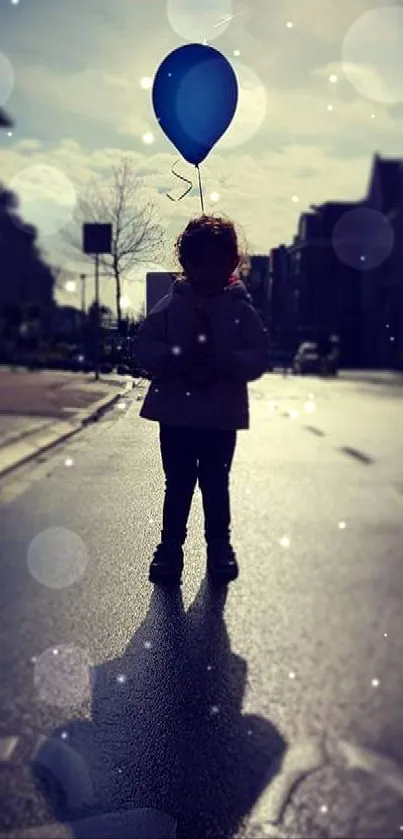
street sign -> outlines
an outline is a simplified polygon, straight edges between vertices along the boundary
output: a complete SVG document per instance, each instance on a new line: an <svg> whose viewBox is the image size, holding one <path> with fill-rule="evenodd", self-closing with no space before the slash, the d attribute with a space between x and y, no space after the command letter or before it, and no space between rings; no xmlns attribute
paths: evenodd
<svg viewBox="0 0 403 839"><path fill-rule="evenodd" d="M111 253L112 245L112 224L106 223L83 223L83 252L90 255Z"/></svg>

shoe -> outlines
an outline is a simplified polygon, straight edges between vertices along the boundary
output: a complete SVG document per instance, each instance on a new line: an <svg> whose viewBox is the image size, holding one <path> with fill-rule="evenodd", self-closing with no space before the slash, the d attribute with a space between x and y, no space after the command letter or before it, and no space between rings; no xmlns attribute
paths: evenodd
<svg viewBox="0 0 403 839"><path fill-rule="evenodd" d="M239 574L239 568L236 559L235 553L230 543L224 539L216 539L209 542L207 548L207 573L212 581L221 584L225 584L235 580Z"/></svg>
<svg viewBox="0 0 403 839"><path fill-rule="evenodd" d="M155 584L180 585L182 581L183 561L183 550L181 545L176 542L164 541L158 546L154 554L149 571L149 581Z"/></svg>

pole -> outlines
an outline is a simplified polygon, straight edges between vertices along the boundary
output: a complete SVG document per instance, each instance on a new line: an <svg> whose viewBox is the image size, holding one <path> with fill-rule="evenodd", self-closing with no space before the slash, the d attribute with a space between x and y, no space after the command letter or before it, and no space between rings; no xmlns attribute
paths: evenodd
<svg viewBox="0 0 403 839"><path fill-rule="evenodd" d="M86 289L85 288L86 277L85 273L80 275L81 283L81 309L83 314L85 314L86 310L86 298L85 293Z"/></svg>
<svg viewBox="0 0 403 839"><path fill-rule="evenodd" d="M100 353L100 311L99 288L99 256L98 252L95 256L95 290L96 312L95 337L95 380L99 380L99 369L100 365L99 361Z"/></svg>

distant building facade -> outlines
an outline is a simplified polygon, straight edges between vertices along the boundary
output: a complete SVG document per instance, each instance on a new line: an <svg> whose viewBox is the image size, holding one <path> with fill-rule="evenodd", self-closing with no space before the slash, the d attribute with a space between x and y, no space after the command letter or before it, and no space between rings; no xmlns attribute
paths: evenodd
<svg viewBox="0 0 403 839"><path fill-rule="evenodd" d="M179 273L171 272L148 272L146 276L146 317L163 297L169 293L174 280L179 276Z"/></svg>
<svg viewBox="0 0 403 839"><path fill-rule="evenodd" d="M294 334L296 323L296 293L292 283L289 251L284 244L271 249L269 257L269 330L272 346L280 346L289 349L290 343L294 343Z"/></svg>
<svg viewBox="0 0 403 839"><path fill-rule="evenodd" d="M253 255L248 258L247 264L240 270L240 276L246 287L251 297L253 305L261 318L266 328L269 328L270 316L270 262L269 255Z"/></svg>
<svg viewBox="0 0 403 839"><path fill-rule="evenodd" d="M269 277L269 256L261 255L252 255L243 265L239 272L240 277L244 283L252 299L253 304L266 326L269 318L269 292L270 288ZM180 276L180 272L149 272L146 276L146 313L148 314L166 294L170 291L173 281Z"/></svg>
<svg viewBox="0 0 403 839"><path fill-rule="evenodd" d="M273 271L272 298L283 300L279 312L281 321L287 320L299 340L322 340L331 334L339 334L341 341L342 363L351 366L381 366L403 367L403 160L386 160L375 154L366 198L355 202L327 202L301 215L297 234L288 249L288 278L284 281L284 269ZM367 271L364 253L350 264L337 255L334 236L337 223L349 212L362 209L376 210L386 218L393 232L393 246L391 252L380 253L379 264ZM373 255L374 242L368 242L368 246ZM351 249L354 244L354 232L351 236Z"/></svg>

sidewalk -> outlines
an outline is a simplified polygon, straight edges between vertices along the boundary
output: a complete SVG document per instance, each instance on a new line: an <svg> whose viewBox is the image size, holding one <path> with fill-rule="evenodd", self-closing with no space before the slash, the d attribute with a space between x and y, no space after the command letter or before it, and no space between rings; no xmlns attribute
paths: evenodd
<svg viewBox="0 0 403 839"><path fill-rule="evenodd" d="M403 372L384 370L353 370L341 369L339 372L339 379L342 381L347 381L360 382L374 384L394 385L403 386Z"/></svg>
<svg viewBox="0 0 403 839"><path fill-rule="evenodd" d="M15 372L3 368L0 372L0 476L1 476L56 444L78 432L82 427L99 415L133 387L133 380L128 377L123 377L112 374L95 381L93 374L77 374L49 371L30 373L25 371Z"/></svg>

